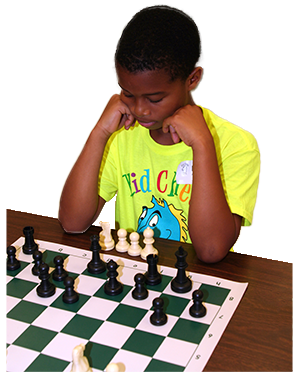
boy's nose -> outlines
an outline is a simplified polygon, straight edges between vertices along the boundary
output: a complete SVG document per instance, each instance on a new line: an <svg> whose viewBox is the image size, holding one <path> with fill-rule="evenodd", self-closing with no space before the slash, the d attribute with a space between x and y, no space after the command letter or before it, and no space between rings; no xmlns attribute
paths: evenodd
<svg viewBox="0 0 296 372"><path fill-rule="evenodd" d="M140 118L146 116L148 116L150 114L150 110L146 108L145 107L142 102L136 102L134 107L133 111L135 115L136 116Z"/></svg>

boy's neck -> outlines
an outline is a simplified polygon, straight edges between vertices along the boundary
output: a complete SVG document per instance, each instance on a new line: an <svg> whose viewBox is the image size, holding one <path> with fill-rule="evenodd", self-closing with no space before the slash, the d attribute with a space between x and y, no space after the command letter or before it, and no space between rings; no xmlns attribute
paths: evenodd
<svg viewBox="0 0 296 372"><path fill-rule="evenodd" d="M163 129L162 128L155 130L149 130L151 138L157 143L161 145L167 145L165 146L172 145L175 143L172 140L170 133L165 133L161 130Z"/></svg>

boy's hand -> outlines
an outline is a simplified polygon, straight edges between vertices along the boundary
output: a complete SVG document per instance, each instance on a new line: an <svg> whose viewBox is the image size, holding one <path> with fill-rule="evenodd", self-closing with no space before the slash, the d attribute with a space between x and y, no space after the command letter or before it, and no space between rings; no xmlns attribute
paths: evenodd
<svg viewBox="0 0 296 372"><path fill-rule="evenodd" d="M119 95L116 94L112 96L104 110L97 124L106 136L108 138L116 131L122 128L124 125L127 130L134 125L135 120L128 107L125 103L122 102Z"/></svg>
<svg viewBox="0 0 296 372"><path fill-rule="evenodd" d="M170 132L173 143L178 143L181 139L187 146L193 147L198 144L199 141L204 138L210 138L211 135L203 116L202 111L198 106L194 105L187 105L179 109L171 116L167 118L163 121L163 132L166 133Z"/></svg>

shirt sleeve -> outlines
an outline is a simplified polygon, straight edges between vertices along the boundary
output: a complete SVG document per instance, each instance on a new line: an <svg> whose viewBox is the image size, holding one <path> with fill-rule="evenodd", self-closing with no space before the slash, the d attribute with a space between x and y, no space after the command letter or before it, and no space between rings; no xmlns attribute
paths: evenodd
<svg viewBox="0 0 296 372"><path fill-rule="evenodd" d="M253 214L257 196L257 192L259 180L260 164L260 155L257 143L255 139L251 133L244 131L239 131L233 135L223 149L221 149L221 159L219 166L221 178L226 198L231 212L242 216L242 226L248 226L252 224Z"/></svg>

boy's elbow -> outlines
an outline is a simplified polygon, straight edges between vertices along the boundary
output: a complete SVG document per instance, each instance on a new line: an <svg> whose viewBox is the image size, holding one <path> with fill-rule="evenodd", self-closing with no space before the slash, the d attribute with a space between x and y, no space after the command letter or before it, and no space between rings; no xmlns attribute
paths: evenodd
<svg viewBox="0 0 296 372"><path fill-rule="evenodd" d="M193 245L199 260L205 263L216 263L224 259L228 253L231 247L225 246L226 245L210 244L206 245L194 244L194 242L193 241Z"/></svg>
<svg viewBox="0 0 296 372"><path fill-rule="evenodd" d="M58 218L60 224L64 231L69 234L78 234L83 233L90 227L88 226L82 226L80 221L71 221L71 219L67 218L60 212Z"/></svg>

